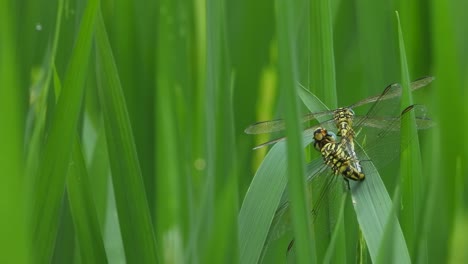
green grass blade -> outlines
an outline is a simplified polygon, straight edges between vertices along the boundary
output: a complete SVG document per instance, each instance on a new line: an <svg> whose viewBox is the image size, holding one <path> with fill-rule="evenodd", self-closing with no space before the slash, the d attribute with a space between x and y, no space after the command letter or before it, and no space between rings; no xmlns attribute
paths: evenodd
<svg viewBox="0 0 468 264"><path fill-rule="evenodd" d="M397 65L396 42L394 39L395 28L393 26L393 11L392 2L369 2L360 0L355 3L355 15L357 28L351 38L356 39L358 47L356 51L359 55L358 62L354 65L360 68L351 70L359 72L363 87L362 90L368 90L362 95L368 95L370 89L382 88L397 76ZM351 97L353 91L358 84L353 82L351 88L348 83L344 83L343 91Z"/></svg>
<svg viewBox="0 0 468 264"><path fill-rule="evenodd" d="M73 219L74 229L76 235L80 253L79 258L85 262L90 263L94 261L101 263L107 263L106 253L105 253L103 240L93 196L91 183L87 172L80 142L77 134L74 141L74 144L71 156L71 165L69 168L67 178L67 190L70 214ZM71 258L62 252L67 251L74 252L69 246L60 244L55 249L55 254L65 255L62 261L66 261ZM62 89L60 79L54 69L54 83L56 99L57 101ZM65 247L65 250L60 250L61 245ZM62 226L65 221L62 216Z"/></svg>
<svg viewBox="0 0 468 264"><path fill-rule="evenodd" d="M392 245L387 248L393 250L388 254L395 263L410 263L411 261L403 233L397 219L392 211L392 202L377 170L371 162L364 162L363 170L369 175L363 183L352 183L352 199L359 225L365 238L369 253L373 262L377 262L380 250L384 241L391 241ZM388 225L393 225L389 230L393 230L393 239L385 240L385 235ZM369 157L363 157L364 160L370 160Z"/></svg>
<svg viewBox="0 0 468 264"><path fill-rule="evenodd" d="M18 80L18 64L17 35L15 23L17 11L15 7L15 1L1 1L0 6L0 121L1 126L0 133L1 144L0 153L0 216L0 245L2 253L0 255L0 262L5 263L29 263L29 244L27 240L26 203L25 186L23 170L23 148L24 124L23 126L24 113L20 107L22 99L22 94Z"/></svg>
<svg viewBox="0 0 468 264"><path fill-rule="evenodd" d="M237 228L238 200L238 183L236 155L235 149L232 102L233 98L233 77L228 50L228 41L226 33L226 1L208 0L206 4L206 86L205 94L206 100L203 110L206 121L206 130L204 146L206 151L206 178L207 194L204 198L211 198L203 206L207 213L197 220L205 221L204 226L207 236L207 244L202 247L203 256L202 262L208 263L237 262L238 250ZM211 222L212 226L206 225Z"/></svg>
<svg viewBox="0 0 468 264"><path fill-rule="evenodd" d="M154 263L158 260L156 248L156 243L144 186L129 118L118 74L102 17L99 12L96 25L97 73L99 84L99 98L103 111L109 157L111 167L113 184L119 219L127 261L132 262Z"/></svg>
<svg viewBox="0 0 468 264"><path fill-rule="evenodd" d="M285 141L282 141L274 145L268 153L258 169L244 199L239 215L239 235L240 259L241 263L257 263L265 243L271 241L266 241L268 232L273 221L273 217L286 190L287 178L287 154ZM302 148L311 143L313 134L309 131L302 135L303 139ZM285 257L286 256L287 244L282 249ZM278 235L281 236L284 230L279 230ZM273 233L272 236L277 236Z"/></svg>
<svg viewBox="0 0 468 264"><path fill-rule="evenodd" d="M310 7L310 50L310 69L311 89L318 97L323 99L324 103L329 107L333 109L337 108L338 96L337 98L335 63L333 31L333 21L331 7L332 1L327 0L323 1L312 1L309 3ZM317 219L315 226L315 239L321 243L315 243L318 262L322 262L330 248L334 248L333 262L343 262L346 258L345 242L344 221L338 223L342 232L335 233L336 228L329 226L332 221L329 217L323 217ZM331 206L329 199L326 199L327 212L331 216L340 214L338 206ZM312 185L312 195L314 201L316 199L315 194L320 193ZM331 233L336 234L331 244ZM310 152L316 153L316 149L311 149Z"/></svg>
<svg viewBox="0 0 468 264"><path fill-rule="evenodd" d="M460 37L465 34L459 35L465 28L461 22L465 16L462 11L466 8L463 1L431 1L432 35L433 66L434 74L437 78L434 87L435 94L433 100L438 126L434 130L434 137L430 143L432 148L429 176L430 189L428 207L428 214L425 219L428 250L430 254L430 261L436 263L447 262L450 244L444 242L449 240L453 231L454 220L456 212L456 192L457 158L462 157L466 167L466 157L463 157L463 151L461 146L466 145L466 138L462 137L453 144L446 144L446 131L460 131L461 120L466 120L461 114L466 112L466 83L464 87L461 78L466 72L461 65L465 65L466 55L462 51L466 42L461 42Z"/></svg>
<svg viewBox="0 0 468 264"><path fill-rule="evenodd" d="M50 260L54 244L55 236L57 231L59 211L65 186L65 177L72 148L72 144L77 128L77 123L80 110L89 57L94 29L94 21L99 1L93 1L88 3L82 19L76 43L65 78L64 85L51 122L51 127L46 141L38 176L35 180L34 185L33 205L31 217L32 221L33 243L35 247L34 258L40 262L46 262Z"/></svg>
<svg viewBox="0 0 468 264"><path fill-rule="evenodd" d="M156 204L155 209L156 214L155 225L159 241L165 246L161 248L160 254L166 262L180 262L187 261L183 246L185 245L189 223L189 207L188 203L191 186L188 171L190 158L188 154L192 142L186 132L194 129L192 123L195 118L187 109L192 105L193 81L191 77L191 71L192 55L189 47L191 39L191 24L187 18L190 12L190 5L185 5L184 1L167 0L158 2L159 8L166 10L158 16L158 42L155 59L156 63L156 91L154 100L155 108L155 116L154 120L155 128L155 175L160 175L155 180L156 191L154 199ZM180 138L187 136L182 142ZM180 34L181 30L187 34ZM188 163L181 162L182 159Z"/></svg>
<svg viewBox="0 0 468 264"><path fill-rule="evenodd" d="M423 2L399 0L400 1L395 1L396 7L400 15L404 19L400 21L401 26L404 30L403 35L405 41L407 60L409 71L413 77L429 75L430 71L430 45L421 45L421 43L428 43L430 40L430 33L428 35L426 21L428 18L428 12L429 6L421 4Z"/></svg>
<svg viewBox="0 0 468 264"><path fill-rule="evenodd" d="M409 115L403 115L401 129L402 147L401 160L400 164L402 193L402 206L403 210L400 219L405 236L407 244L412 256L412 260L415 261L416 251L416 244L421 245L426 242L421 239L417 242L416 234L421 218L421 212L423 201L423 196L425 183L423 176L418 134L417 133L416 123L414 121L414 112ZM405 43L403 38L403 34L398 13L396 13L398 25L399 47L400 52L401 82L403 88L401 102L401 110L413 104L412 94L409 88L410 80L406 56ZM405 149L406 142L411 138L410 142Z"/></svg>
<svg viewBox="0 0 468 264"><path fill-rule="evenodd" d="M78 137L76 137L71 158L72 164L69 169L67 179L67 192L76 235L78 240L80 256L83 263L107 263L107 259L103 241L102 234L97 215L91 185L88 174L86 170L85 163Z"/></svg>
<svg viewBox="0 0 468 264"><path fill-rule="evenodd" d="M29 115L28 119L35 119L30 138L27 139L27 151L26 170L28 175L34 175L33 172L37 170L39 161L40 150L43 143L46 122L47 106L47 101L49 94L49 89L52 75L56 69L54 67L58 45L59 34L61 26L63 10L63 0L58 1L55 29L51 47L44 60L43 66L46 72L42 81L32 87L30 92L32 97Z"/></svg>
<svg viewBox="0 0 468 264"><path fill-rule="evenodd" d="M278 50L279 73L279 87L284 97L285 109L286 135L288 138L286 150L287 154L288 190L294 203L291 208L293 225L295 237L295 244L298 263L308 263L315 257L312 250L311 229L311 223L306 196L305 171L305 159L300 135L298 95L295 88L298 75L297 67L296 52L292 36L294 20L292 5L287 1L279 0L277 4Z"/></svg>
<svg viewBox="0 0 468 264"><path fill-rule="evenodd" d="M258 263L262 250L266 240L268 231L272 222L274 213L278 207L282 195L286 187L287 180L286 167L286 147L284 143L278 143L270 150L257 171L248 189L241 207L238 218L239 232L239 245L240 263Z"/></svg>
<svg viewBox="0 0 468 264"><path fill-rule="evenodd" d="M346 204L346 198L348 198L347 194L342 192L340 199L339 198L340 205L338 210L338 214L336 223L330 239L326 253L324 256L324 263L333 263L338 259L341 263L346 262L346 253L344 245L342 244L342 248L337 248L337 240L342 240L341 243L345 243L343 235L345 231L344 228L344 208Z"/></svg>
<svg viewBox="0 0 468 264"><path fill-rule="evenodd" d="M337 105L336 81L335 64L333 40L332 21L330 6L331 1L326 0L324 1L314 1L310 2L310 36L311 40L310 45L310 60L314 62L310 66L310 75L309 77L312 81L311 86L312 90L319 98L323 98L325 104L334 109Z"/></svg>
<svg viewBox="0 0 468 264"><path fill-rule="evenodd" d="M108 30L110 42L114 52L117 67L130 118L141 169L151 213L153 214L155 209L155 199L150 198L155 195L154 160L154 129L151 125L154 120L154 84L155 76L154 53L159 44L159 38L156 44L156 36L159 31L154 28L159 24L155 19L162 16L163 12L154 15L155 10L164 10L158 8L159 1L114 1L111 9L102 9ZM182 45L187 43L183 41Z"/></svg>

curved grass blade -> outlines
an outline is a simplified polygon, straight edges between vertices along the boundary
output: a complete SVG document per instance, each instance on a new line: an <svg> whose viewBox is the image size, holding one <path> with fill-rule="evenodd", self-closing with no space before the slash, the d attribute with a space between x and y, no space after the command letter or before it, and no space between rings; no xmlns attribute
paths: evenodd
<svg viewBox="0 0 468 264"><path fill-rule="evenodd" d="M156 263L158 259L156 248L156 243L144 186L129 118L122 89L101 13L99 12L96 25L97 73L99 83L98 87L99 93L99 98L103 111L108 151L112 174L112 181L114 189L118 214L127 261L133 263Z"/></svg>
<svg viewBox="0 0 468 264"><path fill-rule="evenodd" d="M392 213L392 202L377 170L371 161L362 161L363 170L366 174L366 179L362 182L351 182L352 196L353 205L355 210L359 225L366 241L370 256L373 262L377 262L380 246L384 238L387 224L393 224L393 244L391 255L395 263L410 263L411 261L403 234L397 218ZM357 143L356 147L361 153L361 159L371 160Z"/></svg>
<svg viewBox="0 0 468 264"><path fill-rule="evenodd" d="M265 243L276 212L286 188L287 178L286 146L285 142L280 142L272 147L261 164L254 177L250 185L243 202L239 214L239 239L240 263L257 263L260 258ZM310 144L312 140L312 134L305 132L303 135L303 146Z"/></svg>
<svg viewBox="0 0 468 264"><path fill-rule="evenodd" d="M26 163L26 173L33 176L39 165L39 160L40 150L43 143L45 129L47 109L47 101L52 74L55 73L56 69L54 65L57 52L58 42L60 33L64 1L60 0L57 4L57 10L56 25L54 30L54 34L52 42L43 63L43 67L46 72L44 75L43 80L39 81L38 85L32 87L30 91L32 99L31 107L27 117L30 121L34 120L29 137L26 137L27 154ZM56 92L55 95L60 94Z"/></svg>
<svg viewBox="0 0 468 264"><path fill-rule="evenodd" d="M85 263L107 263L107 259L102 236L102 231L99 224L91 186L86 169L84 159L78 137L76 137L71 158L72 162L68 173L67 182L67 187L69 202L76 234L79 243L81 260Z"/></svg>
<svg viewBox="0 0 468 264"><path fill-rule="evenodd" d="M268 153L258 169L246 194L239 213L239 243L240 263L257 263L259 259L274 215L280 201L281 196L285 189L287 181L286 168L286 146L283 142L275 145Z"/></svg>
<svg viewBox="0 0 468 264"><path fill-rule="evenodd" d="M37 262L49 262L52 254L58 224L59 212L65 187L66 175L73 143L77 128L77 123L80 111L91 47L94 30L94 22L100 1L89 1L87 5L80 25L80 29L65 78L63 88L57 103L43 153L38 175L34 180L34 189L31 221L33 225L32 230L34 250L33 256Z"/></svg>
<svg viewBox="0 0 468 264"><path fill-rule="evenodd" d="M96 262L103 263L107 263L107 259L101 230L94 201L92 188L86 168L82 149L78 135L76 135L73 145L70 164L67 176L67 194L70 210L72 217L78 244L80 249L79 251L81 259L87 263ZM54 68L54 85L56 93L56 101L62 90L61 83L58 75Z"/></svg>

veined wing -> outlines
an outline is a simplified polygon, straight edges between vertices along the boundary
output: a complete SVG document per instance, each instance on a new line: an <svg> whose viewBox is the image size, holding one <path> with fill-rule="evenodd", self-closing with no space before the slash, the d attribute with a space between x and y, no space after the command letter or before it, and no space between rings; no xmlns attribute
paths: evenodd
<svg viewBox="0 0 468 264"><path fill-rule="evenodd" d="M399 135L401 114L399 110L400 108L401 85L397 84L393 84L386 87L382 93L378 96L371 97L363 100L349 107L350 108L374 102L368 110L366 115L362 116L355 116L352 123L347 122L351 129L365 135L367 142L373 142L381 137L382 133L393 134L394 140L389 140L389 142L395 142L399 141ZM433 126L433 122L427 116L427 112L424 106L420 105L414 105L409 107L415 115L417 129L426 129ZM355 133L351 133L348 137L342 137L341 141L345 146L346 150L356 159L355 167L360 167L359 160L354 151L354 142ZM432 81L434 77L425 77L412 83L413 90L423 87ZM394 150L395 148L389 147Z"/></svg>
<svg viewBox="0 0 468 264"><path fill-rule="evenodd" d="M401 129L400 122L401 117L378 117L366 118L360 116L356 118L356 121L361 122L363 126L378 129L383 129L387 128L392 131L397 131ZM416 125L418 130L428 129L434 126L435 122L431 119L427 117L427 113L425 107L421 105L413 105L414 108Z"/></svg>
<svg viewBox="0 0 468 264"><path fill-rule="evenodd" d="M401 96L401 84L397 83L395 83L388 86L387 86L383 93L379 95L373 96L362 100L350 106L349 107L349 108L353 108L357 107L373 102L399 97ZM426 76L428 77L423 77L414 81L410 83L410 87L411 91L413 91L417 90L426 86L430 83L436 78L432 76ZM387 91L387 90L391 90L392 91Z"/></svg>
<svg viewBox="0 0 468 264"><path fill-rule="evenodd" d="M264 121L258 122L249 126L245 129L245 133L250 134L259 134L275 132L281 131L285 129L285 121L282 119L278 119L276 120ZM401 96L401 84L395 83L388 86L387 87L382 94L364 99L348 107L349 108L353 108L357 107L374 102L379 101L385 100ZM321 111L323 112L310 113L303 116L301 122L303 123L327 116L332 116L335 110ZM432 82L435 78L430 76L421 78L415 81L410 84L412 91L419 89L427 85Z"/></svg>
<svg viewBox="0 0 468 264"><path fill-rule="evenodd" d="M284 119L276 119L278 120L263 121L255 123L246 128L244 132L248 134L259 134L276 132L284 130L286 128ZM334 113L334 110L322 111L324 112L310 113L302 117L301 123L303 123L317 119L323 117L328 116L332 117Z"/></svg>
<svg viewBox="0 0 468 264"><path fill-rule="evenodd" d="M399 100L388 100L391 99L398 99L401 95L401 85L396 83L387 86L381 94L377 96L373 96L360 101L348 107L350 109L374 102L375 102L364 116L354 116L354 126L355 130L363 126L367 126L375 128L388 128L388 123L395 124L395 119L399 114ZM285 129L285 121L281 119L266 121L256 123L246 128L244 133L251 134L260 134L281 131ZM308 114L302 117L302 123L325 117L329 117L330 119L311 127L305 129L306 131L315 129L320 126L332 131L336 129L330 124L334 124L333 115L336 110L329 110L320 112ZM411 87L412 91L419 89L427 85L434 80L434 77L424 77L411 83ZM427 122L425 117L416 116L416 122L419 129L425 129L431 127L431 121ZM281 137L264 143L257 146L253 149L258 149L276 143L285 139L285 137ZM392 128L399 129L399 125Z"/></svg>
<svg viewBox="0 0 468 264"><path fill-rule="evenodd" d="M428 117L427 110L424 105L411 105L406 108L396 117L383 119L379 121L372 119L367 119L364 121L369 123L356 130L357 135L355 141L362 145L363 147L360 152L356 150L358 158L365 156L361 153L365 151L377 168L380 168L387 164L399 156L401 150L407 147L413 138L407 138L402 141L401 136L401 119L405 116L414 113L417 130L428 129L435 126L436 124L433 120Z"/></svg>
<svg viewBox="0 0 468 264"><path fill-rule="evenodd" d="M313 203L310 212L312 215L312 222L315 222L316 218L318 217L328 195L332 195L331 200L339 193L332 189L342 186L340 184L342 175L334 175L327 165L325 165L322 157L320 157L307 164L306 168L306 172L308 184L315 186L318 193L316 200ZM277 240L288 232L292 230L292 225L290 217L290 210L289 212L290 204L288 192L285 192L282 197L280 204L274 216L268 235L266 242L267 245L273 241Z"/></svg>
<svg viewBox="0 0 468 264"><path fill-rule="evenodd" d="M385 130L396 131L400 130L400 121L401 117L390 117L368 116L355 116L355 122L361 124L354 127L358 128L362 126L380 130L385 131ZM435 124L433 120L427 117L427 112L425 107L421 105L415 105L415 118L417 129L427 129L433 127ZM304 132L314 131L319 127L323 127L331 131L336 130L334 123L334 120L329 120L322 123L305 129ZM274 144L281 141L286 140L286 137L280 137L266 142L259 145L253 148L255 150L267 146Z"/></svg>

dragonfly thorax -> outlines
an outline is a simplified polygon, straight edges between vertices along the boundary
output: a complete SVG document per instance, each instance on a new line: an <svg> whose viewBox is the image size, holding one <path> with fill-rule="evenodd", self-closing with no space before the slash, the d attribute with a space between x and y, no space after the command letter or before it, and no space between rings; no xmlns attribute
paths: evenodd
<svg viewBox="0 0 468 264"><path fill-rule="evenodd" d="M338 134L340 137L344 137L353 136L354 133L352 128L354 116L354 111L350 108L339 108L335 110L334 115L334 121L336 125L338 130Z"/></svg>

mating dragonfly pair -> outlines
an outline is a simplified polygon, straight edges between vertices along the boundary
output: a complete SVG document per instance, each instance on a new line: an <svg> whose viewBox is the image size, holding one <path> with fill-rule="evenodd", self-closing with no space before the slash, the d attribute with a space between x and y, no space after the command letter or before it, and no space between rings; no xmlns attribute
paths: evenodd
<svg viewBox="0 0 468 264"><path fill-rule="evenodd" d="M396 157L400 151L400 146L405 147L411 139L400 140L400 126L401 120L404 116L414 113L417 129L426 129L434 126L434 122L428 118L426 108L422 105L412 105L399 112L402 88L400 84L390 84L380 95L369 97L347 107L308 114L301 119L303 123L315 120L325 120L304 130L305 134L313 133L313 147L321 153L322 159L311 163L308 167L308 171L314 172L308 176L308 180L321 179L319 199L314 204L312 211L314 214L318 213L319 208L322 203L321 199L329 190L337 178L341 175L345 180L362 181L371 172L363 170L361 163L363 157L371 157L366 162L371 162L376 166L382 166ZM259 134L277 132L285 129L285 120L273 120L256 123L250 126L244 131L248 134ZM411 83L411 91L424 87L435 79L432 77L424 77ZM365 115L355 115L354 109L365 105L370 106ZM283 137L264 143L254 148L256 149L277 143L287 138ZM278 207L277 216L288 207L289 202L285 201ZM332 130L336 130L340 140L338 141ZM355 149L355 145L360 146ZM331 168L331 173L327 168Z"/></svg>

